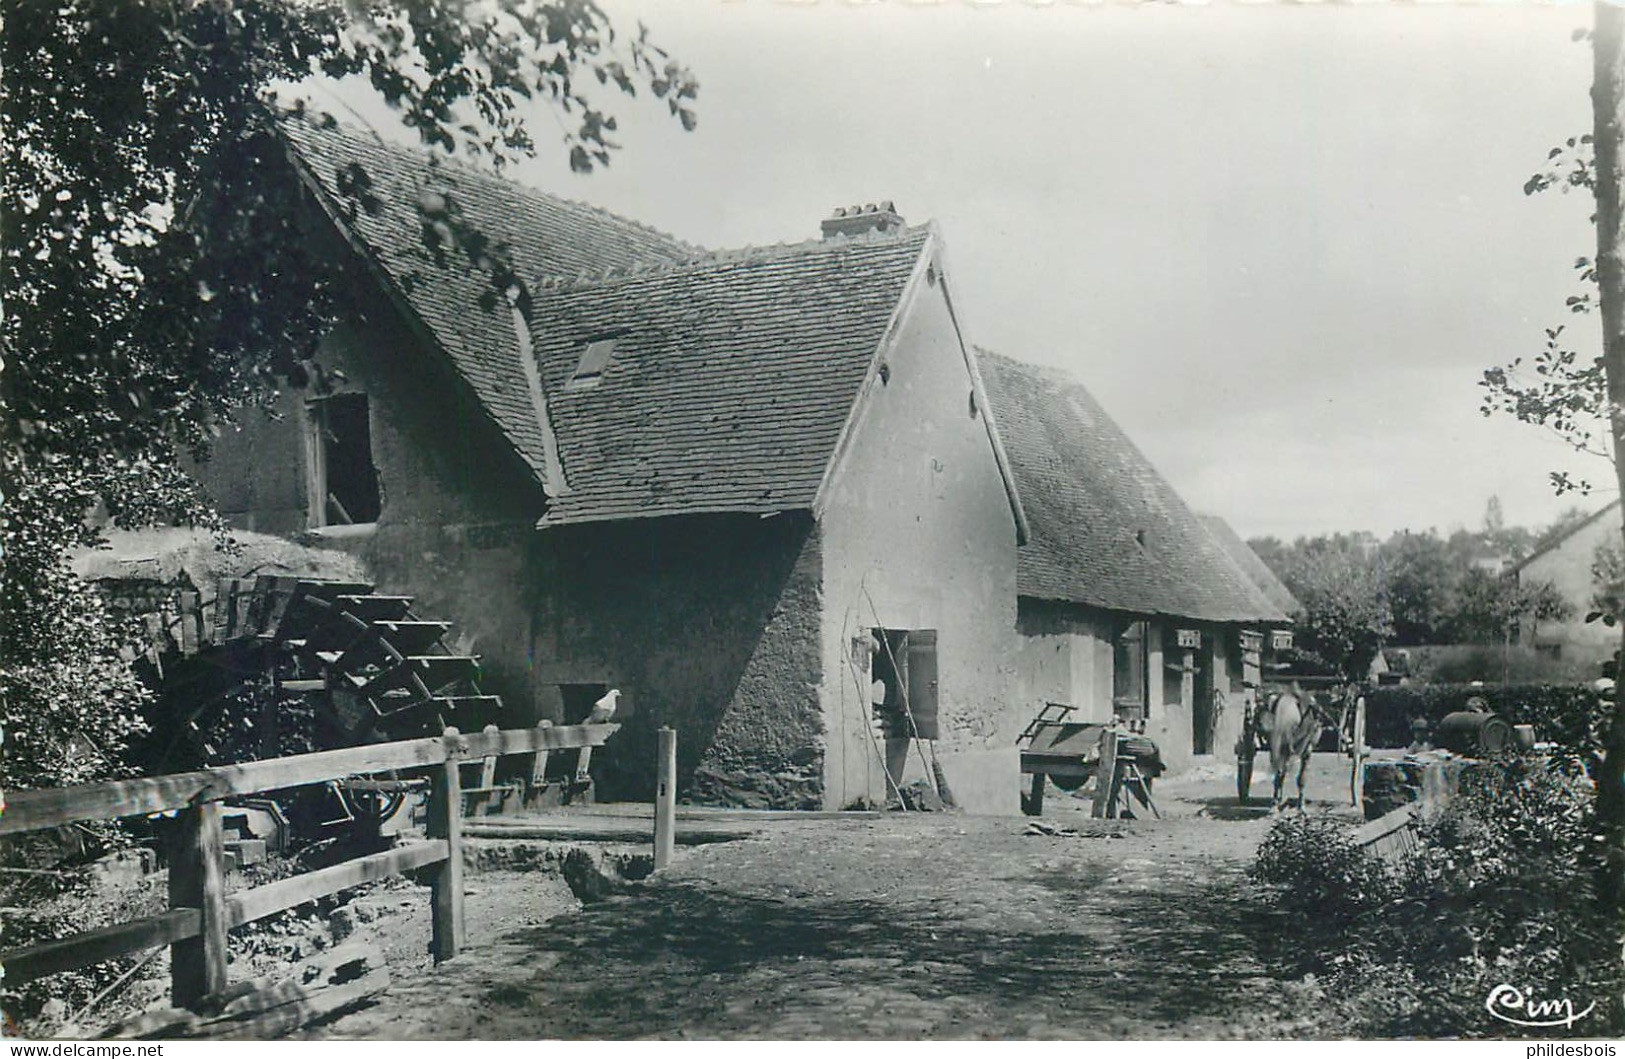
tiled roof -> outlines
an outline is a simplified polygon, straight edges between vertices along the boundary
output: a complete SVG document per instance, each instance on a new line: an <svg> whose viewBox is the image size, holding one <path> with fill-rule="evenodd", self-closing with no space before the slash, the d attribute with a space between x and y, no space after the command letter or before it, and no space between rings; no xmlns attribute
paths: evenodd
<svg viewBox="0 0 1625 1059"><path fill-rule="evenodd" d="M420 151L388 143L371 134L343 124L329 125L292 117L283 123L284 134L351 236L361 242L398 293L448 355L480 401L539 479L545 478L544 443L523 366L511 310L502 298L493 298L490 277L459 256L438 264L424 243L420 198L428 191L443 194L475 229L509 245L515 269L528 281L689 260L703 251L661 232L591 206L559 198ZM367 175L367 191L376 201L374 210L356 209L339 187L357 165Z"/></svg>
<svg viewBox="0 0 1625 1059"><path fill-rule="evenodd" d="M533 338L569 492L554 499L541 524L715 512L772 512L811 507L856 397L929 238L929 228L737 252L647 273L541 289L532 302ZM614 337L614 352L597 385L570 384L588 342Z"/></svg>
<svg viewBox="0 0 1625 1059"><path fill-rule="evenodd" d="M1205 527L1269 601L1286 614L1290 615L1300 610L1300 604L1290 590L1264 561L1234 530L1221 516L1204 514L1199 516Z"/></svg>
<svg viewBox="0 0 1625 1059"><path fill-rule="evenodd" d="M980 350L978 359L1029 521L1030 542L1019 551L1018 592L1027 597L1074 602L1103 609L1222 622L1285 620L1286 615L1257 589L1174 490L1079 382L1061 371L1028 365Z"/></svg>

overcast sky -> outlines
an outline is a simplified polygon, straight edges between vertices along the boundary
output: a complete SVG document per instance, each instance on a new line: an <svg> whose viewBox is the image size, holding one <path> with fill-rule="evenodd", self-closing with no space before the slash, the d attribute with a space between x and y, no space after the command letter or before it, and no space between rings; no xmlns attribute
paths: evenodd
<svg viewBox="0 0 1625 1059"><path fill-rule="evenodd" d="M835 205L892 199L909 222L938 221L969 339L1011 356L1068 368L1083 380L1195 509L1222 514L1244 535L1479 526L1488 498L1499 495L1509 524L1543 525L1572 503L1598 507L1613 496L1554 499L1546 472L1568 466L1610 481L1607 464L1570 454L1536 428L1478 415L1481 370L1538 350L1544 327L1567 322L1589 351L1597 346L1595 319L1566 314L1574 257L1595 251L1586 196L1523 196L1522 185L1557 141L1589 130L1589 50L1569 37L1591 17L1586 6L1051 7L608 0L605 8L626 25L638 20L700 79L699 129L686 135L653 104L620 105L622 150L608 171L575 177L555 152L521 169L528 182L624 213L711 248L806 240Z"/></svg>

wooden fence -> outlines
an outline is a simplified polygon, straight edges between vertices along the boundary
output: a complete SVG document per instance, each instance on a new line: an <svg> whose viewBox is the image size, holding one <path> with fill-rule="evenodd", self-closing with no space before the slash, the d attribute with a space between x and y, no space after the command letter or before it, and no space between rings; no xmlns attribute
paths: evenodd
<svg viewBox="0 0 1625 1059"><path fill-rule="evenodd" d="M0 953L6 980L13 984L167 944L171 947L172 999L176 1006L190 1007L227 985L226 933L231 929L347 888L416 869L431 867L433 950L437 962L455 956L464 944L462 871L463 765L523 752L544 760L548 751L601 746L620 726L606 723L461 734L449 729L444 736L326 751L142 779L11 793L0 813L0 836L84 822L175 812L177 816L169 857L168 910L162 913ZM225 799L396 770L428 770L432 778L427 838L247 890L225 894L221 804Z"/></svg>

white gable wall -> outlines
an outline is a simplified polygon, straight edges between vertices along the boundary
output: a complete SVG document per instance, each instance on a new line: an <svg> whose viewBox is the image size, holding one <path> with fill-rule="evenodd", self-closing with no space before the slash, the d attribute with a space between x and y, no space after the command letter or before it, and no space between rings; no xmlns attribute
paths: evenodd
<svg viewBox="0 0 1625 1059"><path fill-rule="evenodd" d="M1561 662L1572 663L1594 677L1594 665L1609 658L1620 643L1620 630L1601 622L1585 623L1584 618L1592 609L1591 601L1593 593L1592 567L1598 548L1605 545L1619 546L1620 528L1618 511L1611 509L1578 529L1554 548L1528 561L1517 573L1522 582L1551 581L1575 611L1569 621L1528 623L1520 631L1520 642L1556 656Z"/></svg>
<svg viewBox="0 0 1625 1059"><path fill-rule="evenodd" d="M934 749L958 805L974 812L1019 812L1019 759L1013 741L1026 719L1012 695L1016 599L1017 526L984 419L988 409L972 401L973 382L937 266L914 284L897 325L896 339L884 357L886 379L872 377L827 487L821 518L824 547L824 700L828 743L825 758L827 807L840 808L861 797L885 798L884 753L872 716L866 655L853 644L863 642L872 628L937 630L940 739L933 745L892 746L893 762L907 754L902 782L920 779Z"/></svg>

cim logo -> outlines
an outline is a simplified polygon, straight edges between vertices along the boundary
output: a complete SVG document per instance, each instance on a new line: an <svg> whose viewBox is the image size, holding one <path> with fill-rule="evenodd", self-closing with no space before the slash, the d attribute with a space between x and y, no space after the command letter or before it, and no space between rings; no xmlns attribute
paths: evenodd
<svg viewBox="0 0 1625 1059"><path fill-rule="evenodd" d="M1562 1026L1569 1027L1589 1014L1596 1006L1595 1000L1583 1010L1576 1012L1572 1001L1565 997L1549 1000L1536 998L1531 988L1526 985L1522 989L1506 983L1493 988L1486 999L1485 1007L1493 1017L1507 1023L1524 1027L1545 1028Z"/></svg>

